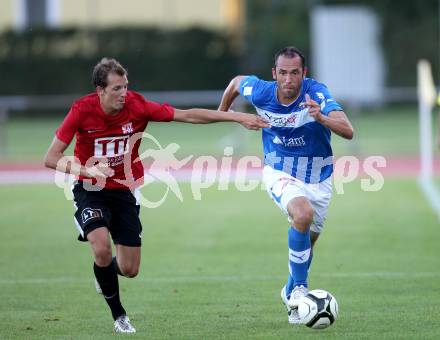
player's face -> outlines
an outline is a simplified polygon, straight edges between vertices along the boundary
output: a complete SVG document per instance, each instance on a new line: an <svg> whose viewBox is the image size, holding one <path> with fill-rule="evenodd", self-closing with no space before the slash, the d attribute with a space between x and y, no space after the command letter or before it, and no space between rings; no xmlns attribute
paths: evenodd
<svg viewBox="0 0 440 340"><path fill-rule="evenodd" d="M120 111L123 107L125 103L125 99L127 94L128 84L128 80L126 75L122 76L114 73L109 73L107 80L107 86L104 88L98 87L98 93L100 100L105 112L110 114L114 114Z"/></svg>
<svg viewBox="0 0 440 340"><path fill-rule="evenodd" d="M303 79L305 75L305 71L302 64L301 58L298 56L291 58L282 55L277 58L276 67L272 69L273 77L278 83L278 92L279 100L291 101L297 98L300 93Z"/></svg>

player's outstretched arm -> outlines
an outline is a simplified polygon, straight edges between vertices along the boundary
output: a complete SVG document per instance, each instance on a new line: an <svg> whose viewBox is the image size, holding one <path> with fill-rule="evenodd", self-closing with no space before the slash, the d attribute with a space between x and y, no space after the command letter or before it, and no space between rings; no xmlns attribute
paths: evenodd
<svg viewBox="0 0 440 340"><path fill-rule="evenodd" d="M257 115L245 113L237 112L226 112L204 109L194 108L186 110L174 109L174 120L176 121L195 124L205 124L217 122L228 122L226 121L236 122L244 126L245 128L253 130L258 130L261 128L266 128L270 127L266 121Z"/></svg>
<svg viewBox="0 0 440 340"><path fill-rule="evenodd" d="M230 108L235 98L240 94L239 89L240 84L243 79L247 77L248 76L244 76L240 75L233 78L227 87L224 92L218 109L221 111L229 111Z"/></svg>
<svg viewBox="0 0 440 340"><path fill-rule="evenodd" d="M92 178L93 177L102 177L104 178L113 176L114 171L105 164L101 164L91 166L87 168L71 157L67 157L63 154L69 145L63 142L55 136L44 158L44 165L49 168L59 171L71 174L76 175Z"/></svg>

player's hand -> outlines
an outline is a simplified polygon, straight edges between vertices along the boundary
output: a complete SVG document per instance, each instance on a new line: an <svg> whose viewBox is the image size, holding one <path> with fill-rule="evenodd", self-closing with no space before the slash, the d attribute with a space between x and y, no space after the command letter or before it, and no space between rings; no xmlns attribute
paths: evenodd
<svg viewBox="0 0 440 340"><path fill-rule="evenodd" d="M267 121L262 118L261 117L254 114L241 113L237 113L241 116L240 117L239 123L249 130L258 130L262 128L270 128L270 126Z"/></svg>
<svg viewBox="0 0 440 340"><path fill-rule="evenodd" d="M103 163L99 163L91 167L86 168L86 172L90 178L102 178L106 179L106 178L114 176L114 170L107 165L109 164Z"/></svg>
<svg viewBox="0 0 440 340"><path fill-rule="evenodd" d="M320 105L315 101L311 99L310 95L306 93L305 96L306 102L301 104L303 105L301 106L306 107L310 110L308 110L308 114L316 120L316 121L321 123L324 119L321 111Z"/></svg>

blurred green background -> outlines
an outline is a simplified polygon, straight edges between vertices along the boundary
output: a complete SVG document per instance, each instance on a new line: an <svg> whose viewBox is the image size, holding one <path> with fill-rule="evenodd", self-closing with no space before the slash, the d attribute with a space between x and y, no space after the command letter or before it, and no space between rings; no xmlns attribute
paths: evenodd
<svg viewBox="0 0 440 340"><path fill-rule="evenodd" d="M208 2L192 0L185 7L179 1L165 0L160 4L153 1L135 1L122 13L109 7L117 1L79 0L76 7L63 0L58 0L57 21L53 24L47 14L38 21L36 12L28 13L31 6L40 7L47 13L52 9L48 0L4 0L0 6L4 21L0 26L0 94L78 94L91 91L90 75L93 65L104 56L113 56L128 67L132 87L142 91L154 90L222 89L236 73L257 74L270 79L273 54L284 46L294 45L303 50L309 61L313 60L315 53L332 53L312 49L310 19L314 6L360 6L373 12L377 18L378 31L377 38L382 50L386 67L385 76L387 86L416 86L416 63L422 57L431 62L436 80L439 72L438 21L439 4L437 0L414 1L410 0L310 0L306 1L260 0L212 0ZM21 13L13 12L16 4L20 2L29 3L28 12ZM29 18L23 23L17 20L21 15ZM313 66L309 71L309 75L314 76ZM143 11L145 18L138 15Z"/></svg>

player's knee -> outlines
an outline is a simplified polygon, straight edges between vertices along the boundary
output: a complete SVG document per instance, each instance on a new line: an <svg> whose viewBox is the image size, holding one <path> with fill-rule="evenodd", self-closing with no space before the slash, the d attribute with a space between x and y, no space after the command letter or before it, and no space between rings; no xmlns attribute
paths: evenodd
<svg viewBox="0 0 440 340"><path fill-rule="evenodd" d="M298 211L297 210L295 214L293 217L294 226L299 230L305 232L310 226L313 220L313 210L310 206L310 208L305 208Z"/></svg>
<svg viewBox="0 0 440 340"><path fill-rule="evenodd" d="M120 267L120 269L124 276L129 278L133 278L137 276L139 272L139 267L134 265L127 265Z"/></svg>
<svg viewBox="0 0 440 340"><path fill-rule="evenodd" d="M137 270L139 269L135 269L128 271L128 272L125 276L129 278L133 278L137 276L139 271Z"/></svg>
<svg viewBox="0 0 440 340"><path fill-rule="evenodd" d="M110 264L112 260L112 253L111 246L107 244L103 243L100 244L96 243L92 245L96 264L100 266L106 266Z"/></svg>

